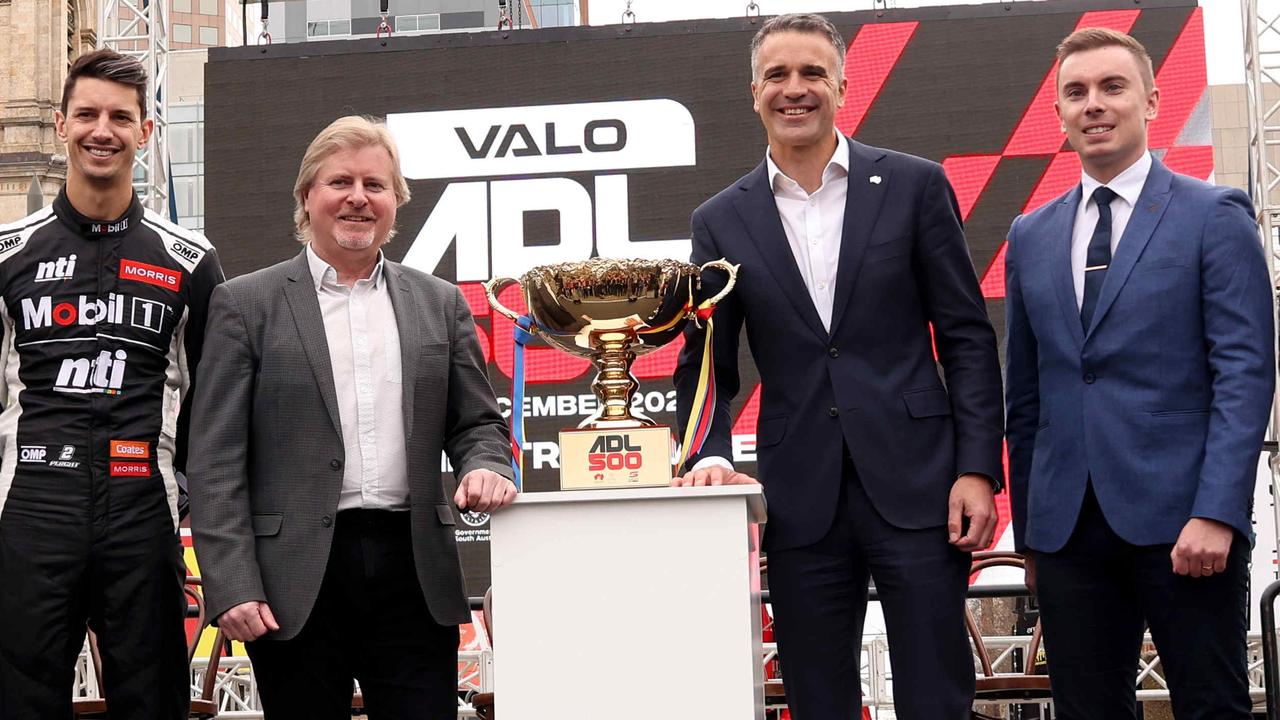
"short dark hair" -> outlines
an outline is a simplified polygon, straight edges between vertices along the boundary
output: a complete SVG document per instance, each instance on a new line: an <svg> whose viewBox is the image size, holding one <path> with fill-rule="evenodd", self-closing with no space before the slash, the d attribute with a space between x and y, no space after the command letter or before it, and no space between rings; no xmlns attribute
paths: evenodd
<svg viewBox="0 0 1280 720"><path fill-rule="evenodd" d="M1062 40L1057 48L1056 55L1060 65L1065 58L1073 54L1105 47L1120 47L1128 51L1136 60L1145 89L1150 92L1154 85L1153 63L1147 50L1139 41L1127 34L1104 27L1086 27L1072 33Z"/></svg>
<svg viewBox="0 0 1280 720"><path fill-rule="evenodd" d="M764 24L752 39L751 46L751 68L753 80L755 79L756 63L760 47L768 36L775 33L788 31L819 34L828 40L835 49L837 57L837 81L842 78L846 51L846 45L840 33L830 21L822 15L809 13L792 13L773 17Z"/></svg>
<svg viewBox="0 0 1280 720"><path fill-rule="evenodd" d="M122 54L110 49L102 49L79 56L69 70L63 87L60 108L63 115L67 114L69 101L79 78L94 78L114 82L134 88L136 92L140 111L140 119L146 119L148 77L145 68L136 58Z"/></svg>

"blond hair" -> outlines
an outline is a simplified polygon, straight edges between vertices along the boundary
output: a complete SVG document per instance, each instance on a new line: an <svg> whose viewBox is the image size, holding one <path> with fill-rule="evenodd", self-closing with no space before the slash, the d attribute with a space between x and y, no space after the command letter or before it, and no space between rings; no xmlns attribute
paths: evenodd
<svg viewBox="0 0 1280 720"><path fill-rule="evenodd" d="M398 208L408 202L411 196L408 185L402 174L398 152L393 137L383 121L375 117L351 115L337 119L320 132L305 151L294 186L295 209L294 216L297 240L304 244L311 241L310 220L305 208L304 196L312 185L321 166L331 156L339 151L379 146L386 150L392 162L393 171L392 186ZM387 239L395 236L394 227Z"/></svg>
<svg viewBox="0 0 1280 720"><path fill-rule="evenodd" d="M1149 93L1154 86L1154 75L1152 59L1146 49L1138 40L1127 34L1103 27L1087 27L1073 32L1061 41L1057 48L1056 53L1060 68L1063 60L1073 54L1105 47L1120 47L1129 51L1137 61L1144 87Z"/></svg>

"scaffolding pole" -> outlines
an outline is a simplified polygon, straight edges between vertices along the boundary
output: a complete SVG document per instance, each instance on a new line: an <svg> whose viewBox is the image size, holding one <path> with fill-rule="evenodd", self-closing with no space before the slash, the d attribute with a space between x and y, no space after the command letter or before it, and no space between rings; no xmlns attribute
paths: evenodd
<svg viewBox="0 0 1280 720"><path fill-rule="evenodd" d="M1275 199L1277 187L1280 183L1280 170L1272 160L1278 154L1273 150L1280 146L1280 72L1280 0L1241 0L1242 23L1244 36L1246 101L1247 105L1250 192L1272 282L1274 318L1275 289L1280 286L1278 254L1280 250L1280 205ZM1270 459L1273 511L1276 515L1276 527L1280 529L1280 454L1273 448ZM1273 401L1272 414L1268 435L1273 444L1280 437L1280 406Z"/></svg>
<svg viewBox="0 0 1280 720"><path fill-rule="evenodd" d="M133 170L133 185L144 206L164 216L169 217L169 183L167 142L168 134L167 109L168 37L168 15L167 0L102 0L99 28L99 47L112 49L137 58L147 71L148 84L146 115L154 121L154 129L146 147L140 148L135 156Z"/></svg>

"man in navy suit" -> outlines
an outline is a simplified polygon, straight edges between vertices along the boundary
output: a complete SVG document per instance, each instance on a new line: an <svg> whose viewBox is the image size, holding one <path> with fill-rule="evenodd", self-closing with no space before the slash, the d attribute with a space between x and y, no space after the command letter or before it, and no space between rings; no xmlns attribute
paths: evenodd
<svg viewBox="0 0 1280 720"><path fill-rule="evenodd" d="M962 616L971 551L989 545L995 526L993 491L1001 477L1001 392L996 341L966 246L953 193L938 163L857 143L837 133L833 117L845 94L844 41L825 17L786 14L766 22L752 43L752 98L768 137L769 149L756 169L699 207L692 217L694 263L723 257L740 266L736 288L717 309L713 352L717 390L711 434L675 485L710 485L752 480L732 470L730 401L739 390L738 341L743 324L763 384L757 439L759 472L770 510L764 545L770 559L769 580L788 702L797 720L844 720L859 716L860 641L869 577L874 579L883 607L895 677L895 711L902 720L958 720L968 718L975 676ZM680 423L687 424L703 342L693 328L676 372Z"/></svg>
<svg viewBox="0 0 1280 720"><path fill-rule="evenodd" d="M1039 593L1055 706L1061 720L1135 719L1135 672L1145 622L1157 644L1177 720L1248 720L1251 706L1246 680L1246 613L1251 504L1261 446L1274 391L1273 321L1269 278L1249 201L1243 193L1172 173L1147 150L1147 125L1157 114L1159 99L1148 54L1137 40L1113 31L1089 27L1068 36L1058 48L1057 113L1083 168L1081 183L1064 196L1013 222L1007 249L1007 425L1016 548L1028 555L1028 580Z"/></svg>

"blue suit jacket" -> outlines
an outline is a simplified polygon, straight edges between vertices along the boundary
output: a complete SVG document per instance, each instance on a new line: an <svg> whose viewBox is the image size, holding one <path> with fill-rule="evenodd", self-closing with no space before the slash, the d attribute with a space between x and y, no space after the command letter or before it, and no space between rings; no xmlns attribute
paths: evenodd
<svg viewBox="0 0 1280 720"><path fill-rule="evenodd" d="M1111 263L1088 332L1082 328L1070 268L1071 239L1081 187L1012 222L1006 258L1007 310L1007 432L1016 547L1049 552L1059 550L1072 534L1089 478L1108 523L1123 540L1138 545L1173 543L1190 517L1215 519L1251 536L1250 513L1258 459L1274 390L1274 336L1268 274L1250 204L1244 193L1175 174L1155 160Z"/></svg>
<svg viewBox="0 0 1280 720"><path fill-rule="evenodd" d="M705 455L732 458L730 401L739 390L738 343L743 323L763 385L757 434L758 470L770 508L765 548L778 550L817 542L830 526L839 494L845 444L874 506L890 523L903 528L935 527L946 523L948 492L959 473L974 472L1000 479L1002 426L997 346L963 236L952 191L939 164L851 141L847 200L830 333L824 327L806 289L782 228L764 163L698 208L692 215L693 263L722 258L741 265L736 288L715 311L714 355L718 393L711 435L690 466ZM686 423L703 345L700 331L691 327L675 374L681 427ZM704 293L724 287L723 272L706 273ZM930 322L946 381L940 375L930 338Z"/></svg>

